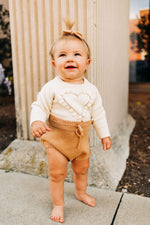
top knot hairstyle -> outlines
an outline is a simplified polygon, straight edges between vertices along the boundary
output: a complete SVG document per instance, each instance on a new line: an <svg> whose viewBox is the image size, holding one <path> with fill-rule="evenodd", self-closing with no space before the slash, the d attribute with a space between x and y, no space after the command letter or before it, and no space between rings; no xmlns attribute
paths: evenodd
<svg viewBox="0 0 150 225"><path fill-rule="evenodd" d="M64 22L66 26L67 31L68 30L72 30L73 25L74 27L75 22L71 22L69 18L65 18L67 19L63 19Z"/></svg>
<svg viewBox="0 0 150 225"><path fill-rule="evenodd" d="M54 59L54 57L55 45L61 40L73 38L77 38L77 39L81 40L87 51L87 57L89 60L91 56L90 51L89 45L87 43L82 36L82 34L80 32L72 30L72 28L74 24L74 22L70 22L69 18L65 19L64 20L65 24L67 29L62 31L62 34L60 38L55 42L53 44L50 51L50 55L53 61Z"/></svg>

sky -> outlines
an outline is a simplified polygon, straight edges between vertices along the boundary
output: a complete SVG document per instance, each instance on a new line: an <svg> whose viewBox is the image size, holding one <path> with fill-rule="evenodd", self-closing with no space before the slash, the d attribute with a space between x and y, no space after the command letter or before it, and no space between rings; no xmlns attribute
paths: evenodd
<svg viewBox="0 0 150 225"><path fill-rule="evenodd" d="M150 0L130 0L130 19L136 19L137 17L138 15L139 17L139 10L142 9L147 9L149 8L149 4Z"/></svg>

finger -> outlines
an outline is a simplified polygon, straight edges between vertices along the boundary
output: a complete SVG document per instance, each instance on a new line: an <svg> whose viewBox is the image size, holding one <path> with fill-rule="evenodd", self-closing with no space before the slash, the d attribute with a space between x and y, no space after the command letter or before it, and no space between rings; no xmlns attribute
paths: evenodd
<svg viewBox="0 0 150 225"><path fill-rule="evenodd" d="M38 130L38 133L41 135L46 132L44 128L43 130L42 128Z"/></svg>
<svg viewBox="0 0 150 225"><path fill-rule="evenodd" d="M107 150L111 148L111 144L109 143L107 143L106 148Z"/></svg>
<svg viewBox="0 0 150 225"><path fill-rule="evenodd" d="M52 130L48 127L43 127L42 130L42 134L41 135L45 133L47 132L45 131L49 131Z"/></svg>
<svg viewBox="0 0 150 225"><path fill-rule="evenodd" d="M46 124L46 129L47 131L51 131L51 130Z"/></svg>
<svg viewBox="0 0 150 225"><path fill-rule="evenodd" d="M108 148L106 148L106 143L103 143L103 149L104 151Z"/></svg>
<svg viewBox="0 0 150 225"><path fill-rule="evenodd" d="M110 145L107 145L106 148L106 150L109 150L110 149Z"/></svg>
<svg viewBox="0 0 150 225"><path fill-rule="evenodd" d="M38 131L34 132L33 131L33 136L36 138L41 136Z"/></svg>

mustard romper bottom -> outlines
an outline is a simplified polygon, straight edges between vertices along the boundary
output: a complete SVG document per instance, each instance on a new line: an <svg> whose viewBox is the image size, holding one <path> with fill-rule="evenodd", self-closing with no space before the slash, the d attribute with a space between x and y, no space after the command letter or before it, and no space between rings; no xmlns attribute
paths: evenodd
<svg viewBox="0 0 150 225"><path fill-rule="evenodd" d="M49 124L51 131L47 131L46 133L42 135L41 139L41 143L43 144L46 149L49 148L54 148L60 152L67 158L71 161L75 159L78 160L84 160L89 158L91 153L89 139L89 132L91 125L91 121L81 122L76 122L64 120L57 118L52 115L50 115Z"/></svg>

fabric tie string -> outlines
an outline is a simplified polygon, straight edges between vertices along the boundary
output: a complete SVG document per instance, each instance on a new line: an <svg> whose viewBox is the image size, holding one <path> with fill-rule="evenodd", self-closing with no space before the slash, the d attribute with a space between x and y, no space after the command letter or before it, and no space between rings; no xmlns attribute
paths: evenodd
<svg viewBox="0 0 150 225"><path fill-rule="evenodd" d="M79 139L77 147L78 149L80 146L81 137L83 136L83 129L80 124L79 126L78 124L76 131L75 132Z"/></svg>

